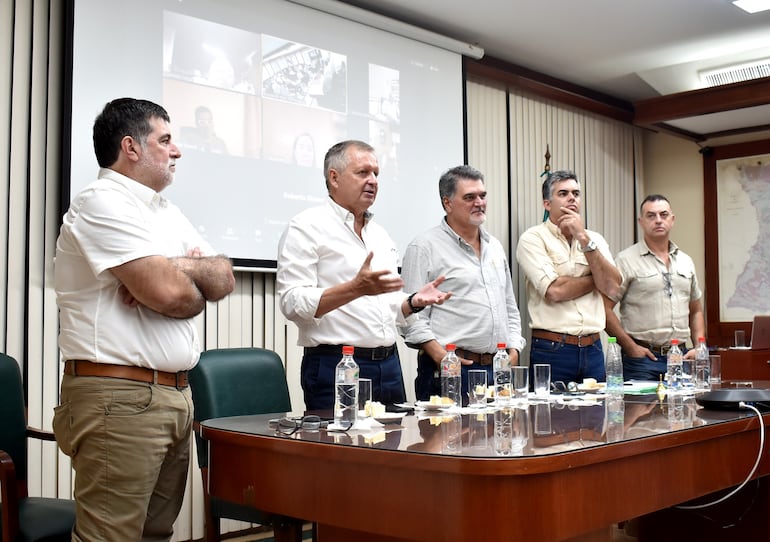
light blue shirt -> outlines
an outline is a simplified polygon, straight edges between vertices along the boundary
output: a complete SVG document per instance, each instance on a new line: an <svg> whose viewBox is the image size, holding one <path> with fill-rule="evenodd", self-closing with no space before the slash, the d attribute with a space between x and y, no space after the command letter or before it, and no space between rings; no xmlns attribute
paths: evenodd
<svg viewBox="0 0 770 542"><path fill-rule="evenodd" d="M402 276L406 293L416 291L424 284L442 275L447 277L440 289L454 294L445 303L428 307L400 329L407 344L414 347L434 339L442 345L455 342L459 347L478 353L492 353L497 351L497 343L504 342L508 347L521 351L527 343L522 336L520 315L514 293L508 261L501 243L484 229L480 229L481 253L479 258L472 247L442 219L441 223L414 239L406 249L403 260Z"/></svg>

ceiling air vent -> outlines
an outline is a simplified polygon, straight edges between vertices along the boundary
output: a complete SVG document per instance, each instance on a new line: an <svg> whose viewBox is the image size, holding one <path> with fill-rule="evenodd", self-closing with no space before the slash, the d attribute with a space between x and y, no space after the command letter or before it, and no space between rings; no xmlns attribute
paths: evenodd
<svg viewBox="0 0 770 542"><path fill-rule="evenodd" d="M760 60L731 65L717 68L699 71L699 75L702 82L705 86L711 87L755 79L766 77L770 76L770 58Z"/></svg>

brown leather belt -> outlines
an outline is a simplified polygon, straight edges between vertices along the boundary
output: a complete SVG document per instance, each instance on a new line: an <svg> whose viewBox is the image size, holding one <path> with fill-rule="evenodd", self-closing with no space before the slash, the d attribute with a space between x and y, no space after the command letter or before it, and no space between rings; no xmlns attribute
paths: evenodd
<svg viewBox="0 0 770 542"><path fill-rule="evenodd" d="M587 335L574 335L559 333L538 329L534 329L532 332L532 337L582 347L592 346L596 341L600 339L600 333L594 333Z"/></svg>
<svg viewBox="0 0 770 542"><path fill-rule="evenodd" d="M187 371L174 372L166 372L135 366L129 366L101 363L96 363L84 360L66 360L64 367L64 374L74 376L84 376L116 378L180 388L186 388L188 384L188 376Z"/></svg>
<svg viewBox="0 0 770 542"><path fill-rule="evenodd" d="M647 341L641 340L631 337L638 345L648 348L651 352L657 356L662 357L666 356L668 352L671 347L670 343L666 344L658 345L653 344ZM680 341L680 345L685 344L685 341Z"/></svg>
<svg viewBox="0 0 770 542"><path fill-rule="evenodd" d="M458 357L470 360L483 366L492 365L493 363L493 358L495 354L489 353L477 353L466 350L458 347L455 351Z"/></svg>

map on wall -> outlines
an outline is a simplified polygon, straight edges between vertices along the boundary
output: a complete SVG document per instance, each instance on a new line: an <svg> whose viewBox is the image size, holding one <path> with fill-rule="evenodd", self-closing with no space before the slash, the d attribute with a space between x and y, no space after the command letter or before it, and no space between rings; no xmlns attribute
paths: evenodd
<svg viewBox="0 0 770 542"><path fill-rule="evenodd" d="M720 320L724 322L734 322L751 321L755 314L770 314L770 155L765 154L717 161L716 169L717 177L719 272Z"/></svg>

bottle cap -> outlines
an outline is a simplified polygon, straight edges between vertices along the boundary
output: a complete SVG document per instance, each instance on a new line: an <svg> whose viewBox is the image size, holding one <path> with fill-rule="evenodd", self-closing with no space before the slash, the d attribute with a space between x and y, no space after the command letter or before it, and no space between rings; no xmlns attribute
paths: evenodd
<svg viewBox="0 0 770 542"><path fill-rule="evenodd" d="M507 346L507 344L505 343L497 343L497 348L500 349L505 349Z"/></svg>
<svg viewBox="0 0 770 542"><path fill-rule="evenodd" d="M679 340L677 339L672 339L671 342L672 345L677 345L679 344Z"/></svg>
<svg viewBox="0 0 770 542"><path fill-rule="evenodd" d="M346 345L342 347L342 353L345 355L352 355L354 352L354 347L352 346Z"/></svg>
<svg viewBox="0 0 770 542"><path fill-rule="evenodd" d="M456 345L452 343L448 343L446 346L446 350L449 351L455 351L456 349Z"/></svg>
<svg viewBox="0 0 770 542"><path fill-rule="evenodd" d="M609 344L610 343L616 343L617 341L616 337L610 336L609 336L607 340Z"/></svg>

